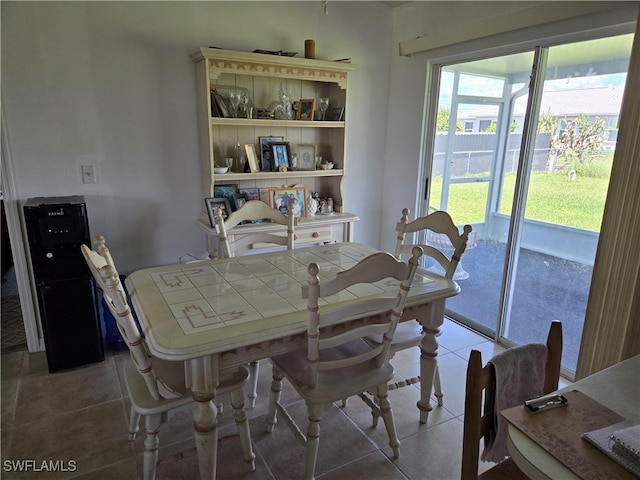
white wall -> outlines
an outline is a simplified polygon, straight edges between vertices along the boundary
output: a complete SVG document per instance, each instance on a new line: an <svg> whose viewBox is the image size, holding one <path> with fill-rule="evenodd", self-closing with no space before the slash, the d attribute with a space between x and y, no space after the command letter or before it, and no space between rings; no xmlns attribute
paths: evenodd
<svg viewBox="0 0 640 480"><path fill-rule="evenodd" d="M204 206L200 188L194 64L188 56L201 45L248 51L256 48L304 52L304 39L315 38L317 59L351 58L357 67L350 80L350 94L347 108L349 164L343 190L348 209L362 218L355 226L354 240L376 246L380 235L380 213L388 88L392 15L389 7L371 2L329 2L329 15L324 15L321 2L307 2L2 2L2 100L18 199L22 201L35 196L82 195L86 197L92 235L105 234L122 274L146 266L175 263L183 253L205 256L205 235L194 225ZM81 164L96 164L98 184L82 184L80 171Z"/></svg>

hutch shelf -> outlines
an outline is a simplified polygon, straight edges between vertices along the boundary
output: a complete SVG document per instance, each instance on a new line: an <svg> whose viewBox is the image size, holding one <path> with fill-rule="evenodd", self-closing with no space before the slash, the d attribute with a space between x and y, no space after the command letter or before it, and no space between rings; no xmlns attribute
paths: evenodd
<svg viewBox="0 0 640 480"><path fill-rule="evenodd" d="M352 223L358 220L357 216L347 212L342 193L343 181L348 170L346 144L347 123L342 119L330 119L333 108L341 109L347 116L348 74L355 68L353 64L210 48L200 48L190 56L196 64L198 109L202 174L202 191L204 197L214 197L214 185L237 184L239 188L263 188L304 185L309 193L318 192L320 198L333 198L335 214L309 216L296 225L297 245L351 240ZM236 156L237 146L254 145L260 164L261 149L259 138L276 136L289 143L292 156L297 154L300 146L315 145L315 155L335 165L331 170L313 170L263 171L251 173L230 172L216 175L213 167L225 165L225 158ZM310 120L256 118L258 109L267 109L277 103L282 92L287 92L293 101L314 99L317 107L319 97L330 98L326 121ZM212 87L220 91L230 87L239 88L248 93L253 111L251 118L234 118L214 116L211 97ZM205 231L210 256L217 257L217 238L205 212L196 224ZM237 227L243 234L250 234L254 228L271 228L266 223L248 228L244 225Z"/></svg>

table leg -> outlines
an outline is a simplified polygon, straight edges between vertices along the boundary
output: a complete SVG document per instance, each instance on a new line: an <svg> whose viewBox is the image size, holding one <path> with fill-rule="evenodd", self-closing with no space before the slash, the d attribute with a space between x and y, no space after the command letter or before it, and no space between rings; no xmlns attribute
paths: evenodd
<svg viewBox="0 0 640 480"><path fill-rule="evenodd" d="M439 345L436 337L440 335L440 328L444 320L444 311L445 301L444 299L435 301L427 305L419 308L416 317L418 321L422 324L425 334L422 340L421 346L420 367L420 379L421 397L417 404L417 406L420 411L420 423L427 423L428 415L432 409L431 400L431 395L437 363L437 352Z"/></svg>
<svg viewBox="0 0 640 480"><path fill-rule="evenodd" d="M194 434L199 464L201 480L216 480L218 431L217 426L217 410L213 402L215 395L215 389L218 384L218 357L214 355L202 357L187 361L185 365L185 374L187 387L191 388L195 404L193 416L194 420Z"/></svg>

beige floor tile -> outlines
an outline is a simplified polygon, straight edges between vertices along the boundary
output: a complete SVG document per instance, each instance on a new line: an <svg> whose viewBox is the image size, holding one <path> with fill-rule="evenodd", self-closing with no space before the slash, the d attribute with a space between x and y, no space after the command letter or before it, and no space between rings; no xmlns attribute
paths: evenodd
<svg viewBox="0 0 640 480"><path fill-rule="evenodd" d="M1 418L0 429L3 432L10 428L14 421L15 410L21 370L24 357L24 352L20 351L1 355L0 358L1 373L0 396L0 406ZM5 435L2 435L2 451L9 447L6 442Z"/></svg>
<svg viewBox="0 0 640 480"><path fill-rule="evenodd" d="M4 380L17 380L20 376L26 352L24 350L0 355L0 369L3 382Z"/></svg>
<svg viewBox="0 0 640 480"><path fill-rule="evenodd" d="M410 479L433 479L444 480L460 478L460 466L462 447L462 422L457 419L452 419L446 422L424 430L409 438L403 440L401 447L401 456L393 462L399 470Z"/></svg>
<svg viewBox="0 0 640 480"><path fill-rule="evenodd" d="M25 351L22 366L21 376L25 376L29 375L36 374L48 373L48 366L45 352L41 352L29 353Z"/></svg>
<svg viewBox="0 0 640 480"><path fill-rule="evenodd" d="M12 379L6 380L2 379L0 386L1 398L0 405L1 403L1 422L0 427L3 431L9 428L13 425L14 419L17 395L18 391L19 381L18 379Z"/></svg>
<svg viewBox="0 0 640 480"><path fill-rule="evenodd" d="M73 478L73 480L134 480L142 477L138 470L134 456L126 456L124 460L118 462L98 469L93 471Z"/></svg>
<svg viewBox="0 0 640 480"><path fill-rule="evenodd" d="M397 352L391 360L395 372L397 376L409 379L420 375L420 351L419 347L414 347ZM394 381L398 381L397 377Z"/></svg>
<svg viewBox="0 0 640 480"><path fill-rule="evenodd" d="M443 408L455 416L463 415L464 409L464 404L467 362L463 360L458 356L452 353L438 356L438 366L440 374L441 384L444 395L443 400L444 404Z"/></svg>
<svg viewBox="0 0 640 480"><path fill-rule="evenodd" d="M370 480L374 479L395 480L405 480L407 479L385 455L380 452L374 452L374 453L340 467L323 475L318 476L318 480L342 480L346 479L353 480Z"/></svg>
<svg viewBox="0 0 640 480"><path fill-rule="evenodd" d="M438 338L439 345L450 351L454 352L463 348L478 344L486 341L486 338L450 320L446 319L442 328L442 333Z"/></svg>
<svg viewBox="0 0 640 480"><path fill-rule="evenodd" d="M31 422L40 418L48 418L90 406L122 398L121 391L112 359L103 362L53 374L46 372L33 374L22 378L18 394L17 404L14 421L16 426Z"/></svg>
<svg viewBox="0 0 640 480"><path fill-rule="evenodd" d="M13 428L13 436L10 452L10 459L31 459L40 465L43 461L62 462L68 466L73 461L77 467L72 475L86 474L102 467L113 464L133 455L133 448L123 431L124 409L121 399L59 415L38 416L37 421L28 422ZM27 472L5 472L4 479L43 479L42 472L31 471ZM45 478L53 480L71 478L71 472L59 472L48 472Z"/></svg>
<svg viewBox="0 0 640 480"><path fill-rule="evenodd" d="M264 462L257 454L255 471L250 470L249 464L244 462L242 449L237 434L227 434L221 430L218 445L218 457L217 480L273 480L274 478L269 471ZM198 460L195 444L193 438L170 446L160 448L157 465L156 480L166 480L195 479L199 478ZM137 456L139 470L142 471L142 453Z"/></svg>
<svg viewBox="0 0 640 480"><path fill-rule="evenodd" d="M458 356L465 361L468 361L470 354L472 350L477 350L481 352L482 356L483 364L490 360L493 356L505 350L505 347L500 346L500 345L488 340L483 341L483 342L462 348L455 351L454 353Z"/></svg>
<svg viewBox="0 0 640 480"><path fill-rule="evenodd" d="M435 406L433 401L434 408L429 414L426 424L421 425L419 411L416 405L420 397L420 393L416 387L412 386L389 392L389 398L391 403L397 435L400 441L413 435L422 430L446 421L452 419L452 414L444 408ZM387 433L381 418L379 419L377 427L373 428L371 410L360 398L354 397L348 399L346 407L342 409L343 413L349 417L361 430L367 436L380 448L389 450Z"/></svg>
<svg viewBox="0 0 640 480"><path fill-rule="evenodd" d="M320 426L321 432L316 471L318 475L335 469L340 466L354 461L376 451L376 446L352 422L348 421L339 407L333 406L323 415ZM304 470L304 446L296 441L289 429L281 418L272 433L266 433L264 417L251 420L251 428L254 444L277 479L291 479L302 478ZM303 401L288 406L289 412L305 433L307 428L307 411Z"/></svg>

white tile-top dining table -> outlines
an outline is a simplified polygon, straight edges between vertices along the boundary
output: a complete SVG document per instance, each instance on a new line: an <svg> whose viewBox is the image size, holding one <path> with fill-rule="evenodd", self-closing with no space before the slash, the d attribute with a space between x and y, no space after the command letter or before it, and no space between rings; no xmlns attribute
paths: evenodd
<svg viewBox="0 0 640 480"><path fill-rule="evenodd" d="M302 299L301 288L308 280L307 266L313 262L318 263L321 280L329 278L379 250L357 243L350 242L321 245L298 249L191 263L161 266L135 271L126 278L125 282L151 354L162 359L184 362L187 386L191 389L196 406L194 410L194 432L202 479L214 479L216 474L217 440L217 412L212 403L221 370L305 347L307 323L306 300ZM415 277L404 311L403 320L416 319L423 325L425 332L420 363L421 397L418 403L421 423L425 423L432 407L430 398L436 364L438 345L436 338L444 319L445 299L459 293L460 287L453 281L419 268ZM375 284L361 285L329 300L336 304L370 296L395 294L397 282L382 281Z"/></svg>

